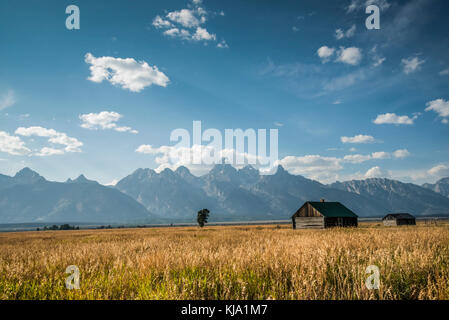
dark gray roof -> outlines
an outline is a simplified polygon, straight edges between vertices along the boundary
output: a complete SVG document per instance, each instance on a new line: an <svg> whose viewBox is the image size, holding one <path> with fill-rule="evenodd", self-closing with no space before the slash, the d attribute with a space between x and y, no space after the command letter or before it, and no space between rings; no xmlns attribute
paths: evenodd
<svg viewBox="0 0 449 320"><path fill-rule="evenodd" d="M327 217L346 217L357 218L357 215L339 202L307 202L324 216Z"/></svg>
<svg viewBox="0 0 449 320"><path fill-rule="evenodd" d="M387 218L388 217L392 217L396 219L414 219L416 218L412 215L407 213L396 213L392 214L389 214L384 217L383 220Z"/></svg>

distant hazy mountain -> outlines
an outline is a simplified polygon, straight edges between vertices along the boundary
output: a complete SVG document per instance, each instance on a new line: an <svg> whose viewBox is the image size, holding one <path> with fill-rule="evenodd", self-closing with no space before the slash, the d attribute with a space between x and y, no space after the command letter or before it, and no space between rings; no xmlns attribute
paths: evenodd
<svg viewBox="0 0 449 320"><path fill-rule="evenodd" d="M370 197L376 201L386 206L388 212L405 212L420 215L449 214L449 198L443 196L435 192L411 183L403 183L399 181L384 179L367 179L363 180L342 182L337 182L330 185L330 187Z"/></svg>
<svg viewBox="0 0 449 320"><path fill-rule="evenodd" d="M361 217L372 216L381 216L391 212L406 212L418 215L430 215L449 214L449 197L444 196L448 179L443 179L436 184L423 187L408 183L385 179L370 179L357 181L337 182L330 185L325 185L303 177L290 174L280 166L274 175L260 175L259 171L249 166L238 170L230 165L217 165L208 173L200 177L193 176L187 168L181 167L174 171L167 169L159 173L149 169L139 169L117 183L115 187L106 187L81 175L75 180L68 179L65 183L50 182L28 168L23 169L13 177L0 175L0 223L48 222L127 223L195 222L197 211L207 207L211 212L211 221L254 220L269 220L288 219L306 201L319 201L322 197L328 201L337 201L341 202Z"/></svg>
<svg viewBox="0 0 449 320"><path fill-rule="evenodd" d="M449 177L441 179L434 184L423 184L423 187L434 191L446 197L449 197Z"/></svg>
<svg viewBox="0 0 449 320"><path fill-rule="evenodd" d="M249 166L239 170L229 165L217 165L207 174L200 177L193 176L186 167L181 167L174 171L167 169L158 174L154 170L146 169L140 169L120 181L115 187L121 191L131 196L142 204L150 211L165 219L179 221L192 221L199 209L206 207L212 211L211 220L250 220L273 219L288 219L305 201L325 199L329 201L340 201L362 216L380 215L387 212L387 206L369 197L329 187L318 182L299 176L291 175L280 166L276 174L266 176L260 175L259 171Z"/></svg>
<svg viewBox="0 0 449 320"><path fill-rule="evenodd" d="M0 175L0 223L49 222L84 222L107 223L150 222L152 217L143 206L133 199L113 188L102 186L96 182L87 180L83 175L75 180L69 180L65 183L52 182L48 181L32 170L25 168L12 177Z"/></svg>

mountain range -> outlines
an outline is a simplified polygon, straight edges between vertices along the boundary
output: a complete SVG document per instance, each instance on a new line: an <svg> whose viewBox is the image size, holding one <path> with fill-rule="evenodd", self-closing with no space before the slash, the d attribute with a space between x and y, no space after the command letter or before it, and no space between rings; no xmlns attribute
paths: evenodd
<svg viewBox="0 0 449 320"><path fill-rule="evenodd" d="M13 177L0 175L0 223L52 222L67 222L116 223L149 221L152 217L146 208L130 197L113 188L101 185L94 181L89 181L82 175L78 178L64 183L48 181L37 173L26 167Z"/></svg>
<svg viewBox="0 0 449 320"><path fill-rule="evenodd" d="M159 173L151 169L138 169L118 182L115 187L104 186L81 175L75 180L69 179L65 182L50 182L27 167L12 177L0 174L0 223L50 222L123 223L161 223L194 222L198 209L207 208L211 211L211 221L287 220L306 201L317 201L323 198L327 201L337 201L341 202L361 217L381 216L391 212L408 212L418 216L431 215L449 215L449 178L443 179L434 184L418 185L387 179L372 179L337 182L327 185L296 175L292 175L280 166L274 175L262 175L250 165L239 170L228 164L217 165L208 173L200 177L192 175L186 167L180 167L174 171L166 169Z"/></svg>

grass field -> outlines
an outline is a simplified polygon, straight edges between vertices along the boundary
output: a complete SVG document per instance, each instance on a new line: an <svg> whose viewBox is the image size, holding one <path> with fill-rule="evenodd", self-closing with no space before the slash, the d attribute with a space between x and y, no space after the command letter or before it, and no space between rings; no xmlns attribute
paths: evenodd
<svg viewBox="0 0 449 320"><path fill-rule="evenodd" d="M309 230L291 230L289 226L208 227L201 229L196 227L180 228L99 230L29 232L0 234L0 299L449 299L449 224L430 226L421 224L416 227L387 228L374 223L366 223L355 229ZM65 288L66 267L74 264L80 269L80 290L69 290ZM380 268L380 290L368 290L364 284L368 275L364 271L371 264Z"/></svg>

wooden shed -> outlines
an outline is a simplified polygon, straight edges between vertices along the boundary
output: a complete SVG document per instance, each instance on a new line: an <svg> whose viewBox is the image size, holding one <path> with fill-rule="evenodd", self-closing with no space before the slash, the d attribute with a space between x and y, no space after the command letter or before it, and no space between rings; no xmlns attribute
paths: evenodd
<svg viewBox="0 0 449 320"><path fill-rule="evenodd" d="M319 202L306 202L292 217L293 229L318 228L343 227L357 227L358 223L358 217L356 214L339 202L326 202L322 200Z"/></svg>
<svg viewBox="0 0 449 320"><path fill-rule="evenodd" d="M389 214L387 215L382 219L385 226L397 226L412 225L416 225L416 220L414 216L410 214L406 213L398 213L394 214Z"/></svg>

